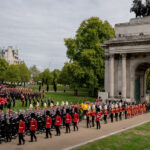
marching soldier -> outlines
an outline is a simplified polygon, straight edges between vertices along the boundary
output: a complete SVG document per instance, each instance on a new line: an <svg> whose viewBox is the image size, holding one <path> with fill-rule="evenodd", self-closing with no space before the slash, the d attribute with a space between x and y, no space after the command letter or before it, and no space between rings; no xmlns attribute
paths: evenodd
<svg viewBox="0 0 150 150"><path fill-rule="evenodd" d="M125 104L125 109L124 107L125 115L125 119L127 119L128 110L128 106L129 105Z"/></svg>
<svg viewBox="0 0 150 150"><path fill-rule="evenodd" d="M114 113L114 105L112 103L111 107L110 112L111 123L113 123Z"/></svg>
<svg viewBox="0 0 150 150"><path fill-rule="evenodd" d="M31 138L31 142L33 142L33 137L35 140L36 142L37 140L37 136L36 138L35 132L37 128L37 122L34 118L35 116L36 115L32 113L31 115L30 126L30 132Z"/></svg>
<svg viewBox="0 0 150 150"><path fill-rule="evenodd" d="M91 114L89 110L86 112L87 124L87 128L89 128L89 125L91 129Z"/></svg>
<svg viewBox="0 0 150 150"><path fill-rule="evenodd" d="M108 113L107 109L107 105L105 105L104 108L104 123L107 124L107 117Z"/></svg>
<svg viewBox="0 0 150 150"><path fill-rule="evenodd" d="M68 130L70 134L70 125L72 118L71 120L71 115L69 113L69 109L66 110L67 113L65 117L65 121L66 129L66 133L68 133Z"/></svg>
<svg viewBox="0 0 150 150"><path fill-rule="evenodd" d="M46 129L46 137L47 139L49 134L51 139L52 137L52 135L50 129L52 125L52 118L50 116L50 112L48 110L46 113L46 116L47 114L45 127Z"/></svg>
<svg viewBox="0 0 150 150"><path fill-rule="evenodd" d="M75 113L73 115L73 122L74 132L76 127L77 129L78 132L78 124L77 126L79 119L79 114L77 112L77 108L75 108Z"/></svg>
<svg viewBox="0 0 150 150"><path fill-rule="evenodd" d="M99 108L97 108L96 117L97 130L98 129L100 129L101 128L100 121L102 115L102 111L101 113Z"/></svg>
<svg viewBox="0 0 150 150"><path fill-rule="evenodd" d="M25 131L25 122L23 122L23 115L20 115L19 129L18 133L19 135L19 144L17 145L21 145L21 141L22 141L24 145L25 143L25 141L23 135Z"/></svg>
<svg viewBox="0 0 150 150"><path fill-rule="evenodd" d="M120 102L119 107L119 119L122 120L122 112L123 112L122 108L122 104Z"/></svg>
<svg viewBox="0 0 150 150"><path fill-rule="evenodd" d="M115 104L115 118L117 122L118 120L118 112L119 114L118 104Z"/></svg>
<svg viewBox="0 0 150 150"><path fill-rule="evenodd" d="M94 123L95 121L95 116L96 114L95 109L95 105L94 105L91 112L92 120L92 127L96 126L95 125Z"/></svg>
<svg viewBox="0 0 150 150"><path fill-rule="evenodd" d="M60 126L62 122L62 121L59 111L57 111L56 114L55 121L56 135L56 136L60 136L61 132L60 131Z"/></svg>

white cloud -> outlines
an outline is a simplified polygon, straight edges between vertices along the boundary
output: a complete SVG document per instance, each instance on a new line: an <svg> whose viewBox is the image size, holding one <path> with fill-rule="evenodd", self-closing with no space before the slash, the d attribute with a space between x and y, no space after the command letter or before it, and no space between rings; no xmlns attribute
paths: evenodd
<svg viewBox="0 0 150 150"><path fill-rule="evenodd" d="M28 66L36 64L42 71L46 67L50 67L51 71L55 68L61 69L65 61L69 61L66 57L66 48L64 45L64 38L74 37L76 31L82 21L92 16L96 16L101 18L103 20L107 20L114 26L115 23L126 22L135 15L129 13L132 2L132 0L76 0L0 0L0 11L1 9L0 18L0 47L6 47L10 45L20 48L20 57L25 60Z"/></svg>

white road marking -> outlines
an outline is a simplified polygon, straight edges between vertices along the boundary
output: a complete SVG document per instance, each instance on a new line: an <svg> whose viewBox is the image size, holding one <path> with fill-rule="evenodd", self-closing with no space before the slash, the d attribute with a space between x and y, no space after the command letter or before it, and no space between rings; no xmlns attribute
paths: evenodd
<svg viewBox="0 0 150 150"><path fill-rule="evenodd" d="M64 150L68 150L82 146L92 142L94 142L98 140L103 139L105 138L113 135L127 130L133 128L135 128L136 127L144 124L150 122L150 120L146 121L145 121L135 125L133 125L129 127L116 131L103 136L101 136L97 138L92 139L81 143L67 148L62 149Z"/></svg>

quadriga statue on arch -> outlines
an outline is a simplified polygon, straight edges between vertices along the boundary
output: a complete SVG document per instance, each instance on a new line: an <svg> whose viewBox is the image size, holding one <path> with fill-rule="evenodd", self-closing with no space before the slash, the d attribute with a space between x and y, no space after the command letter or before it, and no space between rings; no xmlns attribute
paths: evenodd
<svg viewBox="0 0 150 150"><path fill-rule="evenodd" d="M133 6L130 10L130 11L135 13L136 14L136 18L139 17L141 17L150 16L150 0L146 0L146 4L144 4L143 5L142 0L133 0Z"/></svg>

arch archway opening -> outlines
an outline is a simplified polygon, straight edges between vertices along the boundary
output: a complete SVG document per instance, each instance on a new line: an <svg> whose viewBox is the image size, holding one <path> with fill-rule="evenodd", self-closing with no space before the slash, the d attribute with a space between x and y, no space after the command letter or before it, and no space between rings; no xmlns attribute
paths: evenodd
<svg viewBox="0 0 150 150"><path fill-rule="evenodd" d="M137 103L147 101L149 101L150 99L149 93L150 89L150 63L143 63L137 66L139 67L136 68L135 75L135 92L134 96Z"/></svg>

